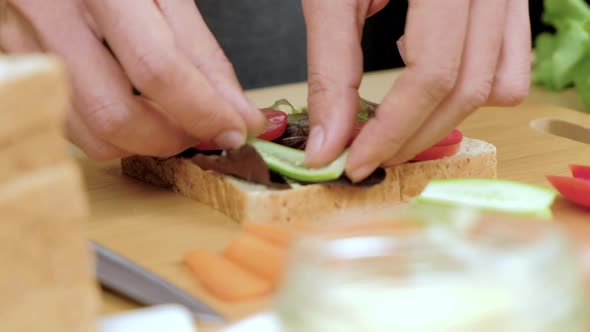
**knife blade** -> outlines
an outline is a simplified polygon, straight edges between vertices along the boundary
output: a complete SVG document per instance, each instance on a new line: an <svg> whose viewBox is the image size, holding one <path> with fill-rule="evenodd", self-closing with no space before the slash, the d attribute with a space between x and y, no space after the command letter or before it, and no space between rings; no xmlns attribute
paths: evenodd
<svg viewBox="0 0 590 332"><path fill-rule="evenodd" d="M555 118L542 118L531 121L530 126L539 131L575 141L586 144L590 144L590 128L584 126L577 123Z"/></svg>
<svg viewBox="0 0 590 332"><path fill-rule="evenodd" d="M95 242L91 241L91 245L96 255L96 271L97 277L102 286L115 292L125 296L141 304L153 306L153 305L174 304L182 305L188 309L196 320L211 322L223 322L226 320L222 316L210 307L174 285L152 272L142 267L128 259L118 254Z"/></svg>

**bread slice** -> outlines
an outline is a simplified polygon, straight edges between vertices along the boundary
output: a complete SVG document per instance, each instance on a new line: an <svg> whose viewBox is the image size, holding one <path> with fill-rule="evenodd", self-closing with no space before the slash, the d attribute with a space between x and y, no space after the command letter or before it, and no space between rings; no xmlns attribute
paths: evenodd
<svg viewBox="0 0 590 332"><path fill-rule="evenodd" d="M64 161L53 166L48 166L3 182L0 188L0 209L4 221L0 225L0 268L3 272L0 277L0 325L8 331L85 331L90 332L95 331L95 321L100 305L99 288L94 276L94 258L83 233L82 224L89 212L80 172L76 164L71 161Z"/></svg>
<svg viewBox="0 0 590 332"><path fill-rule="evenodd" d="M88 298L97 299L97 287L94 282L78 282L65 286L42 288L29 291L10 299L10 304L0 308L0 320L3 331L26 332L33 331L56 332L100 332L96 323L97 314L100 310L99 301L88 301Z"/></svg>
<svg viewBox="0 0 590 332"><path fill-rule="evenodd" d="M5 139L4 144L0 144L0 180L0 184L10 180L44 168L54 166L70 158L69 152L61 131L59 128L49 127L48 128L12 138Z"/></svg>
<svg viewBox="0 0 590 332"><path fill-rule="evenodd" d="M0 275L0 281L11 276L18 279L21 285L36 287L51 285L61 281L65 284L80 280L84 280L92 275L93 264L87 244L83 237L82 222L88 215L89 209L83 190L81 174L75 163L67 161L56 166L48 167L4 183L0 188L0 211L5 222L0 224L0 265L4 271L8 271L12 273ZM17 288L14 283L0 282L0 293L6 295L7 300Z"/></svg>
<svg viewBox="0 0 590 332"><path fill-rule="evenodd" d="M68 107L70 92L65 70L60 61L55 58L45 55L24 55L12 56L2 55L0 61L0 145L8 138L22 137L33 133L41 128L59 128L63 126L63 121Z"/></svg>
<svg viewBox="0 0 590 332"><path fill-rule="evenodd" d="M495 178L497 175L497 164L496 147L489 143L479 140L468 138L464 138L459 152L454 156L437 160L413 163L406 163L398 166L397 168L400 185L400 190L401 200L405 202L420 194L430 180L435 179L458 178Z"/></svg>
<svg viewBox="0 0 590 332"><path fill-rule="evenodd" d="M429 180L436 178L455 178L472 177L485 178L496 177L496 147L489 143L467 137L462 140L460 151L454 156L432 161L414 162L386 169L386 178L380 183L370 187L361 187L323 184L312 184L285 190L273 189L212 171L199 169L190 159L174 158L163 160L142 156L134 156L122 159L121 164L124 174L155 185L168 187L179 193L216 209L238 222L249 221L264 223L297 223L312 220L318 215L333 212L340 209L396 204L408 200L421 192Z"/></svg>

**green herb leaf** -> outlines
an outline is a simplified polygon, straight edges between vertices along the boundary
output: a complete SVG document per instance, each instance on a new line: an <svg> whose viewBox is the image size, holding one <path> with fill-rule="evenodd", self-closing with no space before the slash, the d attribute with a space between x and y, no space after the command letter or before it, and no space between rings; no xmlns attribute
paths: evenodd
<svg viewBox="0 0 590 332"><path fill-rule="evenodd" d="M550 91L559 91L572 85L579 92L588 111L590 111L590 82L588 78L590 74L590 65L587 60L590 56L590 6L583 0L544 0L543 22L554 27L556 32L552 34L548 33L541 33L535 40L535 62L532 74L532 83L541 86Z"/></svg>

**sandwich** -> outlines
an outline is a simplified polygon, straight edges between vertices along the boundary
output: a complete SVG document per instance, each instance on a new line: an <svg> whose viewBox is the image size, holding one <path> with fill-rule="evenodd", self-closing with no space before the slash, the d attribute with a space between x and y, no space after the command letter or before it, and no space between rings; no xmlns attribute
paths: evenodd
<svg viewBox="0 0 590 332"><path fill-rule="evenodd" d="M122 173L153 185L166 187L180 194L214 208L237 222L253 222L271 224L285 224L306 223L320 215L332 213L345 208L364 209L368 212L375 208L401 204L420 194L429 182L434 179L465 178L495 178L497 174L496 147L488 142L464 136L456 129L438 143L407 162L393 167L380 168L361 182L354 183L347 178L344 171L348 149L326 167L310 169L305 166L304 150L309 132L309 118L306 108L296 108L284 98L270 106L261 109L267 118L267 128L263 133L238 149L220 150L207 143L202 143L170 158L161 158L146 156L131 156L121 160ZM378 105L361 98L352 142L366 121L373 117Z"/></svg>

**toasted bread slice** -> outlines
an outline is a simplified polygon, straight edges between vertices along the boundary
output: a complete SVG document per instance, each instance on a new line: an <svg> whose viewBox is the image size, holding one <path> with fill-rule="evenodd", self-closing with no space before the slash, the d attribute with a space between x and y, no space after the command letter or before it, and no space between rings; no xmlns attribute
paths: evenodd
<svg viewBox="0 0 590 332"><path fill-rule="evenodd" d="M453 156L437 160L409 163L386 169L386 178L380 183L370 187L362 187L321 184L312 184L284 190L273 189L212 171L205 171L194 165L190 159L176 158L161 160L152 157L136 156L125 158L121 161L123 173L149 183L172 188L173 190L216 209L238 222L249 221L264 223L292 223L307 222L319 214L329 213L339 209L376 206L403 202L420 193L429 181L435 178L496 177L496 148L492 144L476 139L464 138L459 152Z"/></svg>

